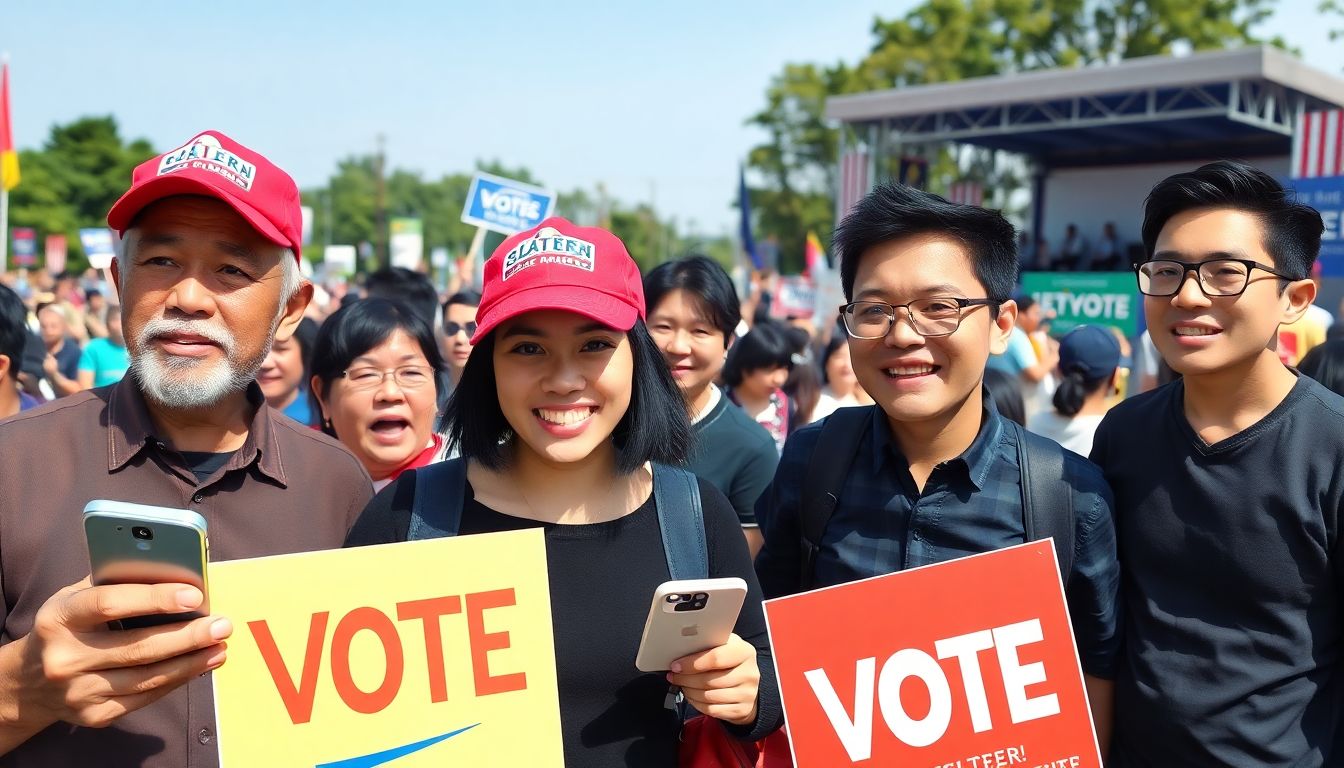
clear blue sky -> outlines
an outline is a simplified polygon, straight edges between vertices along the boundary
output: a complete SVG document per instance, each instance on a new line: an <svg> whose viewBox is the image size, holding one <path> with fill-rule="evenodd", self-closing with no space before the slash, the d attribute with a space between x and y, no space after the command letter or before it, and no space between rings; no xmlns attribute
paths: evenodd
<svg viewBox="0 0 1344 768"><path fill-rule="evenodd" d="M659 210L702 233L721 233L732 226L737 163L763 137L743 122L762 105L766 83L787 61L857 62L870 47L872 19L898 16L915 2L744 0L681 3L431 2L404 1L295 3L249 0L211 4L82 1L5 3L0 12L0 50L10 53L15 139L22 148L40 145L52 124L91 114L114 114L127 137L144 137L163 150L206 128L220 129L278 161L305 187L323 183L343 156L372 151L378 133L385 133L389 166L422 172L428 178L471 167L477 157L528 167L548 185L563 190L605 183L610 194L625 201L654 199ZM1282 0L1264 33L1283 35L1312 64L1338 73L1344 65L1344 41L1330 43L1314 9L1318 0Z"/></svg>

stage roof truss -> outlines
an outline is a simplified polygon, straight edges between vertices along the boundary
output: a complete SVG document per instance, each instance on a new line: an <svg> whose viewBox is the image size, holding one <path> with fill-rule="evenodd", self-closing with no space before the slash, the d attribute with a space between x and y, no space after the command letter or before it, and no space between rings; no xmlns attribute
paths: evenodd
<svg viewBox="0 0 1344 768"><path fill-rule="evenodd" d="M1239 80L1223 83L1169 87L1149 87L1122 93L1084 95L1067 98L1050 98L977 108L949 109L888 118L881 122L890 140L900 144L951 141L973 143L986 138L1018 134L1126 126L1191 119L1222 118L1285 136L1292 135L1293 113L1304 99L1279 85L1262 81Z"/></svg>

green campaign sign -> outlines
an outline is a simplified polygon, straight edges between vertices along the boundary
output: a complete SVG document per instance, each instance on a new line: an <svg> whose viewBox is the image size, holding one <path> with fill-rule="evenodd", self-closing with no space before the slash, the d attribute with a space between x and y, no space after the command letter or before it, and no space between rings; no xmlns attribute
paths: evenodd
<svg viewBox="0 0 1344 768"><path fill-rule="evenodd" d="M1023 291L1039 303L1045 312L1053 311L1056 316L1050 328L1052 334L1058 336L1077 326L1086 324L1118 327L1128 338L1138 334L1138 314L1141 310L1135 278L1132 273L1081 273L1027 272L1022 275Z"/></svg>

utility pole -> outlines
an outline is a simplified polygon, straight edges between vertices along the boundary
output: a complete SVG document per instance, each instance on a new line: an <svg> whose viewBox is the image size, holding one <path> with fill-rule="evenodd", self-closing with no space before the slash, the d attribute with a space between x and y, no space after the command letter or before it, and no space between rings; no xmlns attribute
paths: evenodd
<svg viewBox="0 0 1344 768"><path fill-rule="evenodd" d="M390 258L387 246L388 229L387 225L385 199L385 134L379 133L376 138L377 150L375 157L375 234L374 238L375 248L375 258L380 267L385 268L390 267Z"/></svg>

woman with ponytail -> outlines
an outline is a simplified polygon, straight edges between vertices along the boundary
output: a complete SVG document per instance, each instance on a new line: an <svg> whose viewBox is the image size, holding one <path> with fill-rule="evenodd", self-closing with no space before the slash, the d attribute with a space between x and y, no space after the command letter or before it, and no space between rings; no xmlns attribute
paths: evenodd
<svg viewBox="0 0 1344 768"><path fill-rule="evenodd" d="M1108 329L1097 326L1080 326L1069 333L1060 341L1058 371L1060 382L1053 396L1053 409L1030 416L1027 427L1031 431L1055 440L1068 449L1085 456L1091 452L1093 436L1107 409L1106 400L1116 387L1116 376L1121 354L1119 342Z"/></svg>

